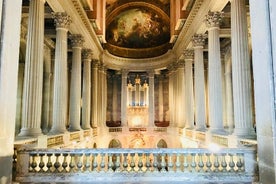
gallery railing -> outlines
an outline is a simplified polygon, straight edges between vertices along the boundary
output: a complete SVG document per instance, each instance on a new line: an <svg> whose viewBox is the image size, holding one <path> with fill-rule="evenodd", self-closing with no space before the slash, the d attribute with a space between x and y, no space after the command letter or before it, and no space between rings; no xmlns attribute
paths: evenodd
<svg viewBox="0 0 276 184"><path fill-rule="evenodd" d="M192 182L193 178L197 181L208 181L212 180L223 181L234 180L247 182L256 181L256 151L253 149L223 149L213 152L207 149L78 149L74 150L66 149L40 149L38 150L18 150L17 155L17 159L16 180L20 182L34 182L38 181L51 182L55 182L64 181L73 182L85 180L97 181L101 178L105 181L117 179L122 180L127 176L131 181L131 178L143 177L145 181L159 180L164 177L168 178L172 177L176 180L183 181L187 179Z"/></svg>

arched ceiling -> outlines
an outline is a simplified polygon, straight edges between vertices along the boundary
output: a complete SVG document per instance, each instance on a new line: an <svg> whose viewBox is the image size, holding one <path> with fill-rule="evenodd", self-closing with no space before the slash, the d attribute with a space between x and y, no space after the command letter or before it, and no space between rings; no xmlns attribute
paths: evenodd
<svg viewBox="0 0 276 184"><path fill-rule="evenodd" d="M103 47L108 50L112 55L129 58L144 58L160 56L165 53L171 48L170 39L170 4L168 0L145 0L141 1L119 0L107 0L106 5L106 25L105 38L106 42Z"/></svg>

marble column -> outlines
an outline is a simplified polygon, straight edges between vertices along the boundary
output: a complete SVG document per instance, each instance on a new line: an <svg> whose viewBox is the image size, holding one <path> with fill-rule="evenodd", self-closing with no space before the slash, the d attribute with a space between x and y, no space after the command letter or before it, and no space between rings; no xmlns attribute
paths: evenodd
<svg viewBox="0 0 276 184"><path fill-rule="evenodd" d="M22 118L22 127L19 136L37 136L42 133L41 128L41 122L42 100L43 76L43 64L44 42L44 6L45 0L31 0L30 3L29 9L28 30L25 66L24 80L23 95Z"/></svg>
<svg viewBox="0 0 276 184"><path fill-rule="evenodd" d="M68 28L71 22L71 17L64 12L58 12L53 14L56 26L56 40L55 53L54 76L54 85L53 108L53 124L50 133L53 134L63 133L66 131L67 113L68 90L67 67L67 37Z"/></svg>
<svg viewBox="0 0 276 184"><path fill-rule="evenodd" d="M209 115L210 133L221 134L225 133L223 127L223 116L222 118L223 113L222 108L223 108L222 101L222 89L221 66L221 55L220 51L219 30L219 26L222 19L222 12L209 12L206 16L205 22L208 28L208 81L209 89L208 87L209 103Z"/></svg>
<svg viewBox="0 0 276 184"><path fill-rule="evenodd" d="M231 133L233 132L234 127L234 123L233 106L233 101L232 84L232 64L231 53L231 49L229 48L225 55L225 80L226 98L226 120L228 128L228 132Z"/></svg>
<svg viewBox="0 0 276 184"><path fill-rule="evenodd" d="M158 102L159 110L158 117L158 121L163 122L164 122L164 102L163 97L164 99L163 90L163 81L164 77L162 73L159 76L159 82L158 95L159 93L158 98Z"/></svg>
<svg viewBox="0 0 276 184"><path fill-rule="evenodd" d="M149 113L149 117L148 126L150 127L154 127L155 115L154 97L154 71L152 70L150 71L148 71L149 81L149 107L148 105Z"/></svg>
<svg viewBox="0 0 276 184"><path fill-rule="evenodd" d="M233 85L234 119L235 127L234 134L240 137L255 137L255 133L253 128L252 101L251 71L249 55L248 43L247 16L245 0L231 0L231 33L232 55L232 71Z"/></svg>
<svg viewBox="0 0 276 184"><path fill-rule="evenodd" d="M275 92L276 80L275 76L276 70L276 50L275 52L276 44L276 24L275 26L276 18L275 14L276 4L276 0L270 0L264 1L256 0L250 0L250 9L251 31L252 43L254 86L254 95L257 139L258 165L259 182L265 184L276 183L276 125L276 118L275 114L276 104L275 102L276 98L276 90Z"/></svg>
<svg viewBox="0 0 276 184"><path fill-rule="evenodd" d="M98 107L98 60L94 59L92 60L92 64L91 87L91 94L92 98L91 103L91 121L92 127L97 127L98 125L98 113L97 115Z"/></svg>
<svg viewBox="0 0 276 184"><path fill-rule="evenodd" d="M203 131L205 131L206 127L206 119L205 98L205 83L204 68L203 51L203 47L205 44L205 40L207 36L208 35L202 34L197 34L193 36L193 41L192 39L194 50L194 80L195 88L194 86L195 92L195 116L196 130Z"/></svg>
<svg viewBox="0 0 276 184"><path fill-rule="evenodd" d="M186 115L186 123L185 128L189 129L193 129L194 127L194 103L193 76L193 68L194 52L193 50L186 50L184 51L185 65L185 97Z"/></svg>
<svg viewBox="0 0 276 184"><path fill-rule="evenodd" d="M113 82L112 91L112 121L116 121L114 122L118 121L118 115L117 113L118 109L118 82L117 80L119 79L117 75L118 74L114 74L112 78Z"/></svg>
<svg viewBox="0 0 276 184"><path fill-rule="evenodd" d="M122 72L121 90L121 126L127 126L127 77L128 71L123 69Z"/></svg>
<svg viewBox="0 0 276 184"><path fill-rule="evenodd" d="M180 59L178 62L178 66L177 73L178 73L177 78L177 83L178 87L177 92L177 103L178 111L177 109L178 122L178 126L179 128L183 128L185 127L186 117L185 99L185 73L184 71L185 63L184 59Z"/></svg>
<svg viewBox="0 0 276 184"><path fill-rule="evenodd" d="M72 46L72 68L70 84L70 94L69 115L69 130L72 131L77 131L81 130L80 123L81 100L81 76L82 68L81 51L83 46L84 40L82 35L78 34L73 34L69 36Z"/></svg>
<svg viewBox="0 0 276 184"><path fill-rule="evenodd" d="M13 171L12 166L13 166L14 144L14 140L16 112L16 103L17 83L17 79L19 59L20 35L20 25L22 6L22 0L13 1L7 0L2 2L1 3L3 9L0 9L1 24L0 29L1 33L0 52L0 109L0 160L1 164L0 171L0 184L8 184L13 183L12 180Z"/></svg>
<svg viewBox="0 0 276 184"><path fill-rule="evenodd" d="M98 78L97 85L98 83L97 88L97 123L98 127L100 127L102 123L102 100L103 92L102 85L103 87L102 80L102 68L103 66L101 62L99 62L98 69Z"/></svg>
<svg viewBox="0 0 276 184"><path fill-rule="evenodd" d="M103 71L102 69L103 74L102 77L103 89L102 102L103 100L102 111L102 118L103 116L102 120L103 118L102 124L105 128L106 124L106 120L107 108L107 70L106 66L103 66Z"/></svg>
<svg viewBox="0 0 276 184"><path fill-rule="evenodd" d="M51 59L51 50L49 47L45 46L44 49L44 62L43 81L43 94L42 113L42 125L41 125L43 133L48 133L50 126L49 128L50 118L50 105L51 87L51 77L52 79L51 64L52 60Z"/></svg>
<svg viewBox="0 0 276 184"><path fill-rule="evenodd" d="M83 66L83 79L82 98L82 128L85 129L89 129L91 128L90 123L90 117L91 93L91 68L92 50L90 49L84 49L82 50Z"/></svg>

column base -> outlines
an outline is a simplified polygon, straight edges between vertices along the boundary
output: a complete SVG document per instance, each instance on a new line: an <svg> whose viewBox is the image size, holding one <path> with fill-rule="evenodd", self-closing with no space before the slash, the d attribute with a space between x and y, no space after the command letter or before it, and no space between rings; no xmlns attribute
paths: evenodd
<svg viewBox="0 0 276 184"><path fill-rule="evenodd" d="M256 139L256 134L254 129L252 128L235 128L233 134L231 134L240 138Z"/></svg>
<svg viewBox="0 0 276 184"><path fill-rule="evenodd" d="M196 127L195 131L196 130L197 131L206 132L207 128L206 130L206 127Z"/></svg>
<svg viewBox="0 0 276 184"><path fill-rule="evenodd" d="M65 129L56 129L52 128L48 133L47 135L52 135L63 134L67 132L67 130Z"/></svg>
<svg viewBox="0 0 276 184"><path fill-rule="evenodd" d="M185 129L190 130L194 130L194 127L185 127Z"/></svg>
<svg viewBox="0 0 276 184"><path fill-rule="evenodd" d="M27 136L25 137L29 136L33 137L37 137L43 134L42 133L42 132L40 128L21 128L20 133L17 135L21 137Z"/></svg>
<svg viewBox="0 0 276 184"><path fill-rule="evenodd" d="M212 134L225 135L229 135L227 134L229 133L222 128L213 129L215 128L212 129L212 128L207 131L210 132Z"/></svg>
<svg viewBox="0 0 276 184"><path fill-rule="evenodd" d="M77 131L81 131L83 129L80 127L69 127L68 131L73 132Z"/></svg>

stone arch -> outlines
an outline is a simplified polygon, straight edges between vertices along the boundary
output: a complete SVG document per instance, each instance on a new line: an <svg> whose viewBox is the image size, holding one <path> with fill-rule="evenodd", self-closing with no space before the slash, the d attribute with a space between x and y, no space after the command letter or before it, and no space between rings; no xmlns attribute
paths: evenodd
<svg viewBox="0 0 276 184"><path fill-rule="evenodd" d="M116 139L112 139L109 143L108 148L122 148L122 144L121 144L120 140Z"/></svg>

